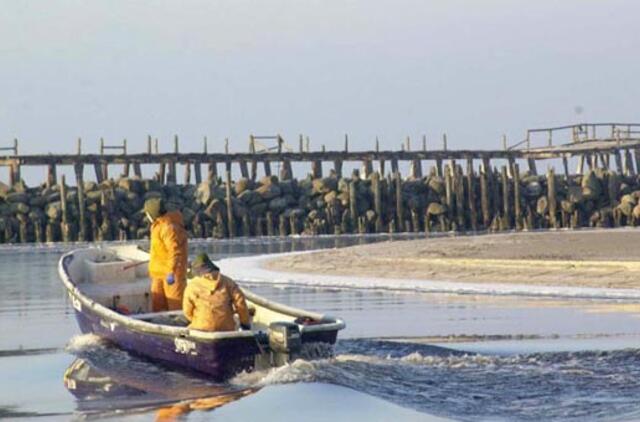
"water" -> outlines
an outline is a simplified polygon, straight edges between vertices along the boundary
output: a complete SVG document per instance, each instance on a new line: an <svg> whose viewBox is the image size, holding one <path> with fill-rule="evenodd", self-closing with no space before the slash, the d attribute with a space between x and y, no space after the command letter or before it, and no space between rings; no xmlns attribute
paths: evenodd
<svg viewBox="0 0 640 422"><path fill-rule="evenodd" d="M584 420L631 420L640 418L640 362L638 306L630 302L396 292L368 290L348 290L260 284L246 285L257 293L280 302L341 316L348 322L331 358L312 361L300 360L287 367L237 376L224 385L138 359L91 336L79 336L74 317L56 273L57 257L70 247L5 247L0 250L0 283L4 295L0 296L0 417L66 419L81 417L112 417L146 421L178 414L194 420L208 419L211 409L226 420L243 420L242 415L263 415L278 400L286 401L297 411L327 416L327 400L334 404L332 419L353 421L357 416L382 419L419 420L431 415L460 420ZM204 248L218 258L223 257L340 246L383 239L351 237L326 239L242 240L193 245L192 252ZM369 408L378 410L372 415L366 413Z"/></svg>

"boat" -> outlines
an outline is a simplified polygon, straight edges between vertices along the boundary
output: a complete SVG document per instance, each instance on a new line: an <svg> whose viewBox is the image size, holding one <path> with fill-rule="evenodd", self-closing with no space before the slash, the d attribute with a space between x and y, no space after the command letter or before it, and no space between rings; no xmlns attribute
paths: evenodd
<svg viewBox="0 0 640 422"><path fill-rule="evenodd" d="M150 255L136 245L123 245L84 248L71 251L60 258L58 266L59 275L66 289L81 332L87 334L94 334L111 342L129 352L157 362L206 374L216 380L222 381L240 372L283 365L301 356L306 358L325 357L337 340L338 331L345 328L345 322L339 318L299 309L271 301L242 287L252 317L251 329L222 332L207 332L188 328L188 322L181 311L150 312L150 287L147 264Z"/></svg>

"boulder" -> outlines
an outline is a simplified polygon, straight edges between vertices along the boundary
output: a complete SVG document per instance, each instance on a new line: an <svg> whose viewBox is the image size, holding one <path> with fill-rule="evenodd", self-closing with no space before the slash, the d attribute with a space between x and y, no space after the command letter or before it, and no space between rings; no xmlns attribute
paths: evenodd
<svg viewBox="0 0 640 422"><path fill-rule="evenodd" d="M27 204L29 201L29 195L25 192L14 192L8 194L5 199L7 203L22 203Z"/></svg>
<svg viewBox="0 0 640 422"><path fill-rule="evenodd" d="M250 189L250 180L246 178L240 178L239 180L235 182L234 186L234 190L237 197L238 196L249 189Z"/></svg>
<svg viewBox="0 0 640 422"><path fill-rule="evenodd" d="M327 177L323 178L315 179L312 182L312 194L325 194L331 191L337 190L338 183L336 178Z"/></svg>
<svg viewBox="0 0 640 422"><path fill-rule="evenodd" d="M428 206L426 211L428 215L432 215L437 216L444 214L448 211L445 205L435 202L431 202Z"/></svg>
<svg viewBox="0 0 640 422"><path fill-rule="evenodd" d="M9 204L11 212L15 214L25 214L29 213L30 209L29 205L25 204L27 203L17 202L19 203L11 203Z"/></svg>
<svg viewBox="0 0 640 422"><path fill-rule="evenodd" d="M257 192L253 190L246 190L244 191L238 195L238 199L249 206L252 206L257 204L263 201L263 199L261 195Z"/></svg>
<svg viewBox="0 0 640 422"><path fill-rule="evenodd" d="M264 200L268 201L276 197L280 196L281 192L280 187L276 184L270 184L266 185L262 185L255 190L262 198Z"/></svg>
<svg viewBox="0 0 640 422"><path fill-rule="evenodd" d="M269 203L269 209L274 212L276 213L280 213L286 209L288 205L288 201L286 197L280 197L272 199Z"/></svg>

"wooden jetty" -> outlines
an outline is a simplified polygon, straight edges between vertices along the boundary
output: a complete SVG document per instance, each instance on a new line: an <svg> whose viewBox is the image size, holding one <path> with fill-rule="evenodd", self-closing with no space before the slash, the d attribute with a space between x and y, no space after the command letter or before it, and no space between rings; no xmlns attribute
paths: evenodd
<svg viewBox="0 0 640 422"><path fill-rule="evenodd" d="M100 154L83 154L81 139L74 154L19 155L17 139L10 147L0 149L10 153L0 157L0 166L9 167L9 180L0 204L4 201L4 233L0 241L89 240L139 237L145 229L135 225L135 232L123 226L118 234L112 226L123 225L107 218L116 196L112 187L90 195L94 203L98 197L100 205L89 211L84 176L85 167L94 168L96 184L102 186L110 182L109 170L116 166L123 169L116 179L142 180L142 165L157 165L154 181L162 185L176 185L178 165L184 169L184 185L207 183L224 187L223 210L211 211L191 228L195 236L243 236L308 233L332 233L400 231L532 229L542 227L577 227L592 224L636 224L631 212L615 215L623 196L635 192L640 164L640 123L582 123L573 125L528 130L523 140L510 146L503 137L502 148L493 150L455 150L448 148L446 134L437 149L429 148L423 136L420 149L412 149L409 137L398 151L381 150L377 139L373 150L350 151L348 135L344 140L344 149L311 151L309 139L300 135L297 151L287 145L281 136L250 136L248 152L231 152L226 139L224 153L209 152L206 137L201 152L180 152L178 136L174 140L172 152L159 152L157 139L148 138L146 153L128 153L126 140L110 146L100 139ZM269 193L261 193L266 209L256 207L257 198L249 203L238 202L241 192L237 181L245 179L256 192L268 184L294 180L293 163L310 163L309 181L334 179L325 190L311 186L307 196L312 200L322 197L322 207L300 205L297 194L287 194L290 203L284 207ZM16 196L8 198L11 193L20 193L21 169L26 166L47 167L46 187L52 187L61 198L61 215L50 218L38 228L29 226L28 209L41 203L31 200L21 208ZM595 198L577 194L571 186L582 186L593 172L603 187ZM76 188L68 188L57 176L59 166L73 166ZM546 160L561 166L560 181L553 167L539 176L539 163ZM343 175L344 164L356 162L361 169L351 175ZM192 206L195 216L211 207L207 202ZM68 192L75 194L73 208L67 205ZM319 209L323 223L318 226L314 212ZM271 174L274 162L280 170L277 178ZM323 163L330 163L330 174L323 174ZM410 169L404 178L401 174L400 167ZM235 211L246 205L247 213ZM577 164L574 173L569 164ZM240 174L234 183L232 174ZM430 163L429 171L422 171Z"/></svg>

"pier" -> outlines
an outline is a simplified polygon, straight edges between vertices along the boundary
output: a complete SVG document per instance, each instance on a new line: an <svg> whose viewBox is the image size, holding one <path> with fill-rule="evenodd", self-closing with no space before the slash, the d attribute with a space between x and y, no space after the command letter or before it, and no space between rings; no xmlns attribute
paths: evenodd
<svg viewBox="0 0 640 422"><path fill-rule="evenodd" d="M76 154L19 155L19 141L0 149L0 166L9 167L9 180L0 184L0 243L123 240L148 237L148 227L140 211L145 199L163 196L171 208L182 210L191 237L271 236L275 235L401 232L528 230L546 228L608 227L640 223L640 184L637 177L640 166L640 123L585 123L566 126L528 130L521 141L510 145L504 137L501 148L493 150L450 150L445 134L435 146L424 137L417 142L407 138L398 150L381 150L378 140L370 151L351 151L346 134L343 150L311 150L309 139L300 135L297 148L290 147L280 135L266 136L250 135L246 152L231 152L227 140L223 153L209 153L206 138L201 152L182 152L175 136L172 152L159 152L157 139L148 138L146 153L129 154L127 141L112 145L100 140L100 154L85 154L78 139ZM21 180L21 169L27 166L43 167L44 184L30 188ZM60 166L72 166L76 178L70 184L57 174ZM155 176L145 180L141 166L156 166ZM296 178L293 167L308 166L309 172ZM343 171L346 162L359 167L348 175ZM94 180L84 180L85 168L93 169ZM178 170L183 171L183 182L178 184Z"/></svg>

